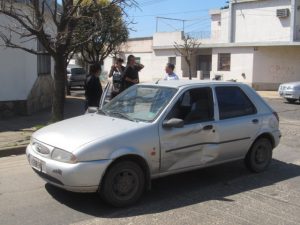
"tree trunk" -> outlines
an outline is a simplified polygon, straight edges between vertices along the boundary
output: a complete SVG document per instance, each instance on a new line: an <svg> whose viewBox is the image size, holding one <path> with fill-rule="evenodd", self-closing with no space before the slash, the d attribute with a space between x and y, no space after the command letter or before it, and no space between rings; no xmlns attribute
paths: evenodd
<svg viewBox="0 0 300 225"><path fill-rule="evenodd" d="M191 63L189 61L188 64L189 76L189 80L192 80L191 65Z"/></svg>
<svg viewBox="0 0 300 225"><path fill-rule="evenodd" d="M62 55L58 55L54 57L55 64L54 71L54 88L53 99L52 112L52 116L51 121L54 122L58 121L63 120L64 116L64 109L65 93L66 73L66 64L65 59Z"/></svg>

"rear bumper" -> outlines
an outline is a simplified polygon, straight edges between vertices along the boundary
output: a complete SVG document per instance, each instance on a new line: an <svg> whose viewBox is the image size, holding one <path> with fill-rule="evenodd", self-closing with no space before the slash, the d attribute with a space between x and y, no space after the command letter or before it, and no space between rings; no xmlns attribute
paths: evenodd
<svg viewBox="0 0 300 225"><path fill-rule="evenodd" d="M84 86L85 82L86 81L68 81L68 85L71 86Z"/></svg>
<svg viewBox="0 0 300 225"><path fill-rule="evenodd" d="M71 164L59 162L42 156L36 153L29 144L26 150L27 159L28 159L30 165L30 158L34 157L42 161L44 163L40 171L31 165L32 169L43 179L48 183L63 189L75 192L95 192L99 189L100 181L107 168L111 161L112 160L103 160L84 162L79 162L75 164Z"/></svg>

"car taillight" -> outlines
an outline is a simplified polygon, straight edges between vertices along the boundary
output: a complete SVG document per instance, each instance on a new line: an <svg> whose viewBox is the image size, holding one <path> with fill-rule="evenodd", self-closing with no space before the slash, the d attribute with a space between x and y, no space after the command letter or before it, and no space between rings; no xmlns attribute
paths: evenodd
<svg viewBox="0 0 300 225"><path fill-rule="evenodd" d="M278 121L279 123L279 117L277 112L273 112L273 114L276 118Z"/></svg>

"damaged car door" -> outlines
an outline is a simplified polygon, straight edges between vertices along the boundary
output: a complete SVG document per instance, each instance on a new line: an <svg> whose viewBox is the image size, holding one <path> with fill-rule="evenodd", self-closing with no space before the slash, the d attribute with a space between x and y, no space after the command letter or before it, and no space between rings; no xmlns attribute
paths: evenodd
<svg viewBox="0 0 300 225"><path fill-rule="evenodd" d="M163 120L160 126L161 162L161 172L170 172L176 170L186 169L206 164L215 159L218 155L218 150L214 144L216 133L214 127L214 114L213 93L211 87L203 87L199 88L194 88L184 91L175 102L171 109Z"/></svg>

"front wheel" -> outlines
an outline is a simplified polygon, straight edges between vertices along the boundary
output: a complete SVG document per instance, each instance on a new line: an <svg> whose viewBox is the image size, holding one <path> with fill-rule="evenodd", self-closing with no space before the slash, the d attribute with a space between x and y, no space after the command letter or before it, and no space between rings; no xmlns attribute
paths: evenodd
<svg viewBox="0 0 300 225"><path fill-rule="evenodd" d="M245 163L248 169L249 169L253 172L259 173L267 169L272 159L272 150L273 150L271 142L267 139L265 138L261 138L255 141L255 142L247 154L245 159Z"/></svg>
<svg viewBox="0 0 300 225"><path fill-rule="evenodd" d="M134 203L139 200L143 193L145 188L145 177L143 171L139 165L133 162L129 161L120 161L112 166L107 172L102 183L100 186L100 194L105 201L110 204L116 207L122 207L130 205Z"/></svg>

